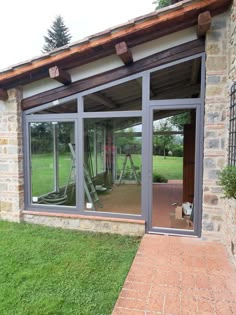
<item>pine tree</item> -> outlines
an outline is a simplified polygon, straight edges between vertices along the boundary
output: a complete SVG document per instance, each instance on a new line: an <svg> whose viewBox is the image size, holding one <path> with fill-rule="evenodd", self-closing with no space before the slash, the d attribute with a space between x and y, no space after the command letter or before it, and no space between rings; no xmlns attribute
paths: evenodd
<svg viewBox="0 0 236 315"><path fill-rule="evenodd" d="M59 14L55 19L52 24L51 29L48 29L48 36L44 36L45 43L43 47L43 52L48 52L56 48L58 48L65 45L69 43L72 37L69 30L65 25L63 19Z"/></svg>
<svg viewBox="0 0 236 315"><path fill-rule="evenodd" d="M171 4L171 0L156 0L152 2L154 3L152 4L157 4L157 7L154 9L156 10L170 5Z"/></svg>

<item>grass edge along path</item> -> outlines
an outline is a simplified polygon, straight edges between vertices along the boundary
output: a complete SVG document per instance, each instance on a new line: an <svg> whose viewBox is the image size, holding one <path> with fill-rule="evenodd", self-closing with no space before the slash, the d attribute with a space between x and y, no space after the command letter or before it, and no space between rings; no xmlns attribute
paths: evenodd
<svg viewBox="0 0 236 315"><path fill-rule="evenodd" d="M66 315L70 314L77 315L110 315L116 301L139 245L141 238L107 234L103 234L65 230L21 223L12 223L0 221L0 315Z"/></svg>

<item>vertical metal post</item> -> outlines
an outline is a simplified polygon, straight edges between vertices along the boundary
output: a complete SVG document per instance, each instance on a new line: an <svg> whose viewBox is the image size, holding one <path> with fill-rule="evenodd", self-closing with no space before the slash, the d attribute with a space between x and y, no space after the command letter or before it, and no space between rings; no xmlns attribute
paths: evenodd
<svg viewBox="0 0 236 315"><path fill-rule="evenodd" d="M84 201L85 203L84 193L85 195L84 182L85 178L84 177L84 166L83 168L84 162L84 121L83 116L84 104L84 100L83 98L80 94L77 98L78 106L78 115L76 120L75 137L75 142L76 164L76 200L77 200L76 204L79 211L83 212L85 208Z"/></svg>
<svg viewBox="0 0 236 315"><path fill-rule="evenodd" d="M150 124L149 110L150 88L150 75L146 72L142 77L142 166L141 183L142 187L141 192L141 198L142 214L146 222L148 223L150 222L149 218L151 211L150 207L151 201L150 179L151 173L149 156L150 148L149 141L150 143L150 132L149 128Z"/></svg>
<svg viewBox="0 0 236 315"><path fill-rule="evenodd" d="M53 157L54 175L54 191L58 193L59 191L59 171L58 146L58 123L56 122L52 122L53 130Z"/></svg>
<svg viewBox="0 0 236 315"><path fill-rule="evenodd" d="M24 159L24 178L25 186L24 184L25 193L24 198L25 206L31 204L32 198L32 183L31 185L32 179L31 181L32 176L32 172L31 145L31 124L27 121L27 116L23 113L23 141Z"/></svg>
<svg viewBox="0 0 236 315"><path fill-rule="evenodd" d="M97 156L97 127L95 123L94 126L94 134L93 141L94 141L93 145L94 149L94 166L93 165L92 163L92 167L94 167L94 169L93 175L96 176L98 172ZM93 159L93 158L91 159L92 161Z"/></svg>

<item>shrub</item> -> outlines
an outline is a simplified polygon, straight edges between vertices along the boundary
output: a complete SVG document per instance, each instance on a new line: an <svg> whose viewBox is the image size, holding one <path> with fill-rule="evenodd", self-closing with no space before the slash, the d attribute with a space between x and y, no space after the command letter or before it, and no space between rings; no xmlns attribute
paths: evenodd
<svg viewBox="0 0 236 315"><path fill-rule="evenodd" d="M168 181L166 177L160 174L153 174L153 182L156 183L167 183L167 181Z"/></svg>
<svg viewBox="0 0 236 315"><path fill-rule="evenodd" d="M236 166L227 166L220 172L219 177L219 183L222 188L224 194L224 198L228 198L228 199L232 198L236 199Z"/></svg>
<svg viewBox="0 0 236 315"><path fill-rule="evenodd" d="M172 149L173 156L179 157L183 157L183 145L177 144L173 146Z"/></svg>

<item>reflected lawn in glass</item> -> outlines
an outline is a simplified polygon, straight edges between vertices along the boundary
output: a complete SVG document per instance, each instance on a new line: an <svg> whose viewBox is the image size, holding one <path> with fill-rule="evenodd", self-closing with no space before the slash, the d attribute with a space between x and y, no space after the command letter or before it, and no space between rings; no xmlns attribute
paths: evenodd
<svg viewBox="0 0 236 315"><path fill-rule="evenodd" d="M32 196L39 196L53 190L53 167L51 154L33 154L32 157ZM168 179L182 179L183 169L183 157L166 157L166 159L162 156L153 156L153 166L154 172L160 173ZM64 186L67 182L71 165L71 161L70 154L64 154L60 155L59 164L59 173L60 171L59 182L60 186ZM141 169L141 155L137 154L133 154L132 156L135 166ZM126 155L118 155L118 169L122 169L124 159Z"/></svg>
<svg viewBox="0 0 236 315"><path fill-rule="evenodd" d="M52 154L33 154L32 157L32 196L40 196L49 192L53 191L54 187L53 186L53 174L54 174ZM67 184L71 166L71 158L69 153L67 154L60 155L59 160L59 186L62 187Z"/></svg>
<svg viewBox="0 0 236 315"><path fill-rule="evenodd" d="M183 157L178 157L168 156L165 158L162 156L154 155L153 158L153 173L156 174L160 174L164 176L165 178L169 180L174 179L182 179L183 177Z"/></svg>
<svg viewBox="0 0 236 315"><path fill-rule="evenodd" d="M162 156L155 155L154 157L153 155L153 171L155 175L155 173L162 174L165 178L170 179L182 179L183 175L183 157L172 157L168 156L165 158ZM141 155L139 154L132 154L132 158L135 166L136 167L141 171ZM125 155L118 155L118 160L117 167L118 169L122 169L123 164L125 157ZM129 168L129 163L127 163Z"/></svg>

